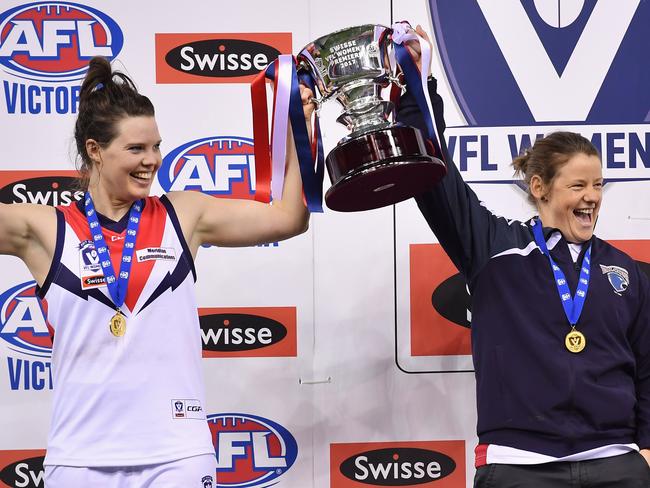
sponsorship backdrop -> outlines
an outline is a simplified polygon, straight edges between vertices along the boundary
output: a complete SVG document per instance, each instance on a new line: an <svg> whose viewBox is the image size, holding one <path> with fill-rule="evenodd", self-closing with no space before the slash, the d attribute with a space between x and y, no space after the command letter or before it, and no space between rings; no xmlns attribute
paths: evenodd
<svg viewBox="0 0 650 488"><path fill-rule="evenodd" d="M650 3L639 0L561 0L557 2L514 0L296 1L183 2L183 6L157 1L27 2L0 0L0 201L8 203L70 204L81 197L73 185L75 154L72 136L80 85L90 56L104 55L129 74L155 104L164 158L153 190L156 195L173 190L199 190L219 198L253 198L255 181L249 82L256 73L279 54L294 52L318 37L348 26L406 19L427 29L433 41L432 69L445 103L447 145L464 177L494 213L522 220L534 215L523 190L514 182L510 160L541 135L559 128L581 132L601 150L606 181L597 234L630 254L650 273L650 65L646 62L650 41ZM202 248L195 264L207 394L205 409L218 457L217 487L360 488L374 486L412 486L458 488L472 486L476 415L470 339L471 301L464 283L410 200L389 208L346 214L329 211L312 216L309 232L288 241L240 249ZM47 303L36 300L34 280L17 258L2 256L0 266L0 487L43 487L42 460L45 453L52 385ZM335 120L341 109L332 101L320 110L326 152L347 133ZM173 406L176 417L195 416L199 405L179 399Z"/></svg>

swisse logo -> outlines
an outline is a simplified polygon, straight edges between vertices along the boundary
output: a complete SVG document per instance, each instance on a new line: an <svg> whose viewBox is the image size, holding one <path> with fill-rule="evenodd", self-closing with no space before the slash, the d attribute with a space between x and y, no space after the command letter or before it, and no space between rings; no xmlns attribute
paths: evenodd
<svg viewBox="0 0 650 488"><path fill-rule="evenodd" d="M123 35L120 28L109 16L98 10L84 5L67 2L51 1L20 5L0 14L0 65L7 72L20 78L38 81L68 81L82 79L87 69L88 60L94 56L103 56L111 59L119 53L123 44Z"/></svg>
<svg viewBox="0 0 650 488"><path fill-rule="evenodd" d="M78 179L73 177L61 176L49 176L45 177L37 177L19 180L6 185L0 189L0 202L5 203L30 203L43 204L55 206L60 205L68 205L83 198L84 192L75 188Z"/></svg>
<svg viewBox="0 0 650 488"><path fill-rule="evenodd" d="M217 483L215 488L261 488L271 486L279 482L283 474L291 468L297 458L298 450L297 442L290 432L278 423L258 416L236 413L213 414L207 417L214 443L217 460Z"/></svg>
<svg viewBox="0 0 650 488"><path fill-rule="evenodd" d="M44 485L44 477L43 464L44 456L36 456L15 461L4 466L0 471L0 480L9 487L26 488L42 488Z"/></svg>
<svg viewBox="0 0 650 488"><path fill-rule="evenodd" d="M204 349L211 351L246 351L266 347L282 340L287 336L287 329L279 322L266 317L244 314L222 314L204 315L200 317L200 324L202 331Z"/></svg>
<svg viewBox="0 0 650 488"><path fill-rule="evenodd" d="M250 138L222 136L224 137L208 137L188 142L174 149L164 157L161 167L157 174L158 180L165 191L192 190L198 190L211 195L252 199L255 191L255 170L253 144Z"/></svg>
<svg viewBox="0 0 650 488"><path fill-rule="evenodd" d="M225 307L223 308L199 308L199 316L203 347L203 357L297 357L297 312L296 307Z"/></svg>
<svg viewBox="0 0 650 488"><path fill-rule="evenodd" d="M245 76L258 73L281 54L278 50L270 46L257 42L244 40L226 39L213 39L192 42L173 49L165 56L165 60L170 67L182 72L201 76L214 77L228 77Z"/></svg>
<svg viewBox="0 0 650 488"><path fill-rule="evenodd" d="M350 457L341 464L340 471L347 478L365 484L381 486L398 486L422 484L441 479L451 474L456 468L456 463L448 456L437 452L416 448L388 448L369 451Z"/></svg>
<svg viewBox="0 0 650 488"><path fill-rule="evenodd" d="M431 303L434 309L443 317L451 322L466 328L470 328L471 318L471 300L464 277L458 273L442 281L434 290L431 296Z"/></svg>
<svg viewBox="0 0 650 488"><path fill-rule="evenodd" d="M292 50L291 33L208 33L176 34L160 33L155 35L156 45L156 83L250 83L256 75L281 54L290 54Z"/></svg>

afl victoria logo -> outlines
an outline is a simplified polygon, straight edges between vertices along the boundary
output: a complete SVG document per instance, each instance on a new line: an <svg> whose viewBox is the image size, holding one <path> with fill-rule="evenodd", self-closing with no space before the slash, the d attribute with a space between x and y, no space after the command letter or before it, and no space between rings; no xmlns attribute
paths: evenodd
<svg viewBox="0 0 650 488"><path fill-rule="evenodd" d="M159 183L167 191L190 190L198 190L211 195L230 196L250 199L254 194L255 171L254 164L254 154L252 140L248 138L223 136L225 137L208 137L188 142L171 151L164 159L158 174Z"/></svg>
<svg viewBox="0 0 650 488"><path fill-rule="evenodd" d="M630 124L647 122L650 105L650 92L646 88L650 73L650 65L645 62L647 47L647 27L650 22L650 3L637 0L621 2L601 2L582 0L559 0L555 2L504 0L497 2L486 0L465 0L459 1L429 0L436 39L447 77L463 115L470 126L524 126L542 122L586 122L590 124Z"/></svg>
<svg viewBox="0 0 650 488"><path fill-rule="evenodd" d="M42 177L29 178L17 181L13 181L0 189L0 203L32 203L45 204L54 206L61 205L68 205L82 198L84 193L75 187L77 180L76 178L67 176L48 176Z"/></svg>
<svg viewBox="0 0 650 488"><path fill-rule="evenodd" d="M51 339L46 317L47 311L37 297L35 293L36 282L30 281L13 287L0 295L0 337L12 351L38 357L50 358L51 354Z"/></svg>
<svg viewBox="0 0 650 488"><path fill-rule="evenodd" d="M376 486L409 486L427 483L441 479L453 473L456 468L456 462L450 457L441 453L419 448L396 447L368 451L356 454L343 461L340 466L340 472L347 478L356 482Z"/></svg>
<svg viewBox="0 0 650 488"><path fill-rule="evenodd" d="M123 44L123 35L118 25L109 16L98 10L81 4L53 1L32 3L15 7L0 14L0 66L9 73L18 77L38 81L69 81L82 79L87 69L88 61L94 56L100 55L112 60L120 51Z"/></svg>
<svg viewBox="0 0 650 488"><path fill-rule="evenodd" d="M241 351L262 348L283 340L287 335L287 329L279 322L266 317L244 314L223 313L223 314L200 315L200 325L203 332L204 342L203 350L214 351Z"/></svg>
<svg viewBox="0 0 650 488"><path fill-rule="evenodd" d="M10 487L33 488L41 488L44 486L43 475L44 477L43 466L44 456L37 456L18 460L4 466L0 470L0 481Z"/></svg>
<svg viewBox="0 0 650 488"><path fill-rule="evenodd" d="M281 477L295 462L298 451L297 442L288 430L273 421L253 415L233 413L208 415L208 423L212 433L217 457L217 488L261 488L271 486L279 482Z"/></svg>
<svg viewBox="0 0 650 488"><path fill-rule="evenodd" d="M258 42L240 39L210 39L194 41L174 48L166 54L165 61L171 67L179 71L200 76L213 77L230 77L245 76L258 73L281 54L279 50L271 46Z"/></svg>

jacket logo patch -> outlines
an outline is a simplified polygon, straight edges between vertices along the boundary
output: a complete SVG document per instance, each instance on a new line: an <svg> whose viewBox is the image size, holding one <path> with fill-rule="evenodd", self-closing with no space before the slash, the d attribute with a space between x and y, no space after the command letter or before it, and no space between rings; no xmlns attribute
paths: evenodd
<svg viewBox="0 0 650 488"><path fill-rule="evenodd" d="M620 296L629 286L629 274L627 270L623 268L616 266L606 266L601 264L600 266L602 273L606 275L615 292Z"/></svg>

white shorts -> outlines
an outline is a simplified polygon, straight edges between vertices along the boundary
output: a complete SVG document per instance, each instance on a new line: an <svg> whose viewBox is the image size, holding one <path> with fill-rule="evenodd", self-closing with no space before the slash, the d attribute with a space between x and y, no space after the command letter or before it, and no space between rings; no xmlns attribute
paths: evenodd
<svg viewBox="0 0 650 488"><path fill-rule="evenodd" d="M114 488L216 488L216 459L213 454L190 457L171 462L152 465L129 467L93 467L45 466L45 474L44 479L46 488L82 488L91 487Z"/></svg>

